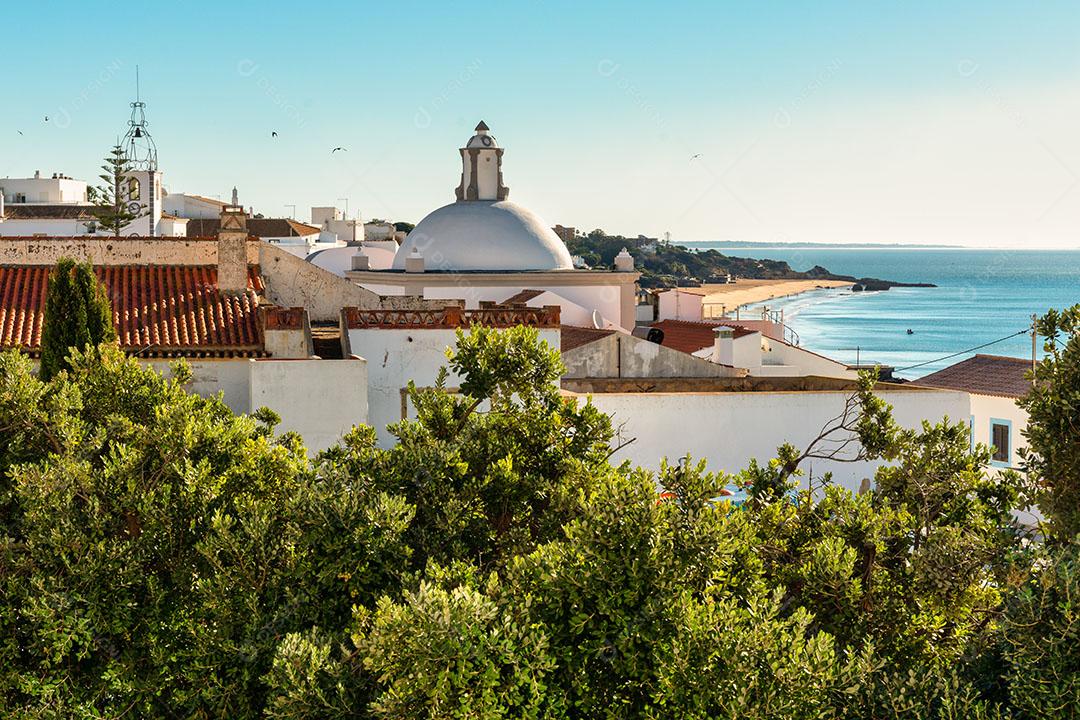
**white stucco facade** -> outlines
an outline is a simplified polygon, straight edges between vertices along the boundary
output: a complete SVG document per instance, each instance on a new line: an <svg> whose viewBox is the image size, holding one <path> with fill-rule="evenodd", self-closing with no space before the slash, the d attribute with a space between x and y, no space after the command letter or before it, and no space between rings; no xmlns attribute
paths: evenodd
<svg viewBox="0 0 1080 720"><path fill-rule="evenodd" d="M39 172L33 178L11 178L7 177L0 179L0 191L6 204L88 204L87 182L68 177L59 172L50 177L41 177Z"/></svg>
<svg viewBox="0 0 1080 720"><path fill-rule="evenodd" d="M405 329L366 328L348 330L351 353L367 358L368 397L368 411L371 425L375 428L380 446L391 447L395 438L385 429L388 424L399 422L410 413L404 392L410 380L420 387L433 386L441 368L447 365L446 351L456 343L456 332L452 329ZM540 338L554 348L559 348L559 329L540 329ZM447 379L447 388L455 388L460 379L452 373Z"/></svg>
<svg viewBox="0 0 1080 720"><path fill-rule="evenodd" d="M197 360L187 361L193 376L188 390L205 398L221 392L223 402L235 412L249 414L262 407L267 407L279 415L281 422L276 429L279 433L293 431L301 435L309 452L314 453L332 446L354 425L368 423L367 376L366 361L356 356L345 360L248 358ZM171 375L172 360L148 360L145 364L166 375Z"/></svg>
<svg viewBox="0 0 1080 720"><path fill-rule="evenodd" d="M703 316L702 311L703 294L686 289L674 288L657 293L658 303L657 320L664 320L668 319L695 322L700 322Z"/></svg>
<svg viewBox="0 0 1080 720"><path fill-rule="evenodd" d="M709 470L735 473L747 467L752 457L763 463L774 457L777 447L788 441L803 450L829 421L840 414L850 393L842 391L798 391L794 392L600 393L591 396L592 403L600 410L613 416L614 426L620 427L623 439L636 439L612 457L612 462L628 460L633 464L656 470L663 457L674 463L688 454L696 460L706 459ZM956 391L920 390L886 391L880 396L893 406L896 420L905 427L916 427L924 420L938 422L947 416L952 422L961 422L969 416L968 394ZM875 463L850 463L817 460L804 463L803 470L819 479L827 472L832 472L834 481L852 490L858 490L862 479L873 475Z"/></svg>

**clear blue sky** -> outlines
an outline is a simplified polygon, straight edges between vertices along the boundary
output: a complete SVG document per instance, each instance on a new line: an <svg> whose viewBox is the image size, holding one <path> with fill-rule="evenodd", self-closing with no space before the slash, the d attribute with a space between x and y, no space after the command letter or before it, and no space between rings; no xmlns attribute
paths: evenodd
<svg viewBox="0 0 1080 720"><path fill-rule="evenodd" d="M555 222L628 234L671 232L676 239L949 242L988 245L1080 246L1080 4L1073 2L732 2L309 3L200 2L104 3L84 2L13 3L2 16L5 93L0 121L0 177L59 171L81 178L93 178L107 148L125 128L137 65L168 189L225 197L235 183L243 202L268 215L288 214L287 202L303 220L310 205L345 204L362 215L415 221L451 198L459 170L457 150L482 118L507 151L503 167L513 198Z"/></svg>

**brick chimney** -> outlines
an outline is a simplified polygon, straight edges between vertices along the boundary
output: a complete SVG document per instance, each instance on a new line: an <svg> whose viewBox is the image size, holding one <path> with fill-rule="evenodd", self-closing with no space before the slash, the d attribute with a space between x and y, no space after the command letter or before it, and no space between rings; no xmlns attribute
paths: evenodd
<svg viewBox="0 0 1080 720"><path fill-rule="evenodd" d="M217 282L219 290L232 294L243 294L248 288L247 249L248 233L246 223L247 217L242 206L236 205L227 205L222 208L218 233L218 263Z"/></svg>

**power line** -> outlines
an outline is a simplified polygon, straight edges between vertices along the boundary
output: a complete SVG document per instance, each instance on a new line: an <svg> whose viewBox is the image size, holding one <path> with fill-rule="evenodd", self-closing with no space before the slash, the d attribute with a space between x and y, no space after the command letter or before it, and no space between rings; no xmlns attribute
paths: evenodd
<svg viewBox="0 0 1080 720"><path fill-rule="evenodd" d="M959 351L942 357L905 367L895 369L894 372L902 372L935 363L978 350L1013 338L1022 335L1026 335L1032 331L1029 327L1003 337L983 344L978 346Z"/></svg>

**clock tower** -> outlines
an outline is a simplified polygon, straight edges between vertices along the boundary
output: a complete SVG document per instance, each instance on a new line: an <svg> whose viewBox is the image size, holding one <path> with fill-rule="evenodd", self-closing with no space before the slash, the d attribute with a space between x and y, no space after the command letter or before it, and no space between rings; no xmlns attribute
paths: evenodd
<svg viewBox="0 0 1080 720"><path fill-rule="evenodd" d="M456 190L457 201L499 201L508 199L509 189L503 183L501 164L504 150L498 146L494 137L490 135L488 126L482 120L475 129L475 134L460 151L463 165L460 185Z"/></svg>
<svg viewBox="0 0 1080 720"><path fill-rule="evenodd" d="M124 234L151 237L157 236L162 213L162 194L161 173L158 169L158 163L156 145L149 132L145 114L145 103L141 102L137 94L137 100L130 105L132 109L128 129L121 143L126 154L131 170L127 176L128 203L131 211L145 213L123 230Z"/></svg>

